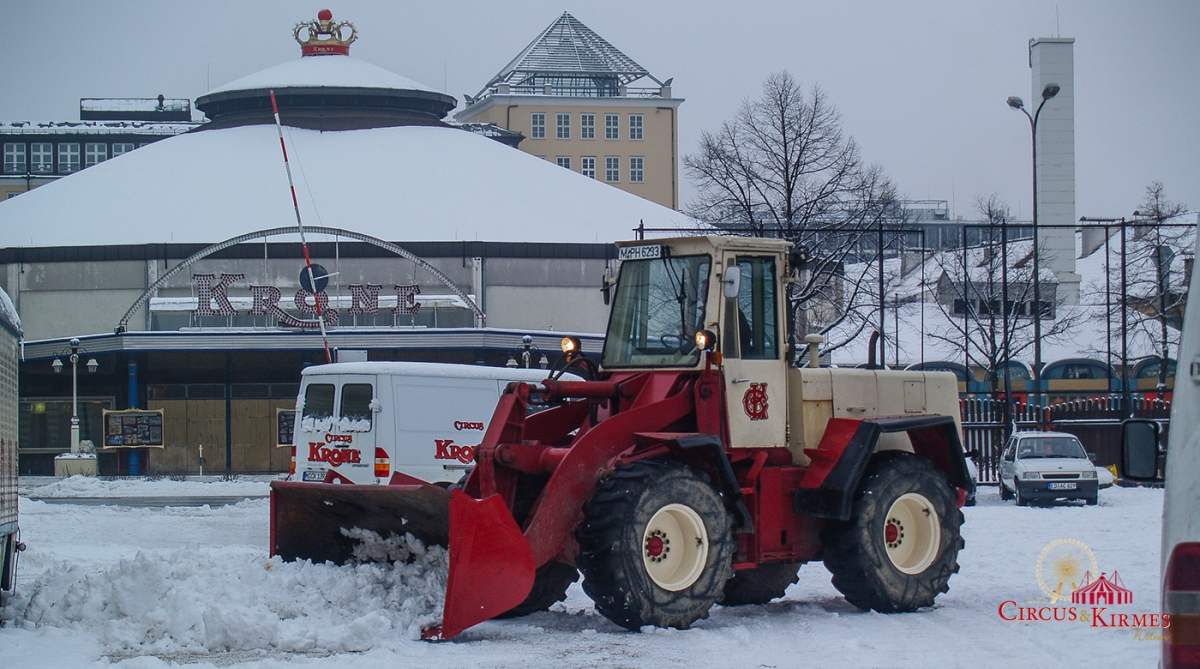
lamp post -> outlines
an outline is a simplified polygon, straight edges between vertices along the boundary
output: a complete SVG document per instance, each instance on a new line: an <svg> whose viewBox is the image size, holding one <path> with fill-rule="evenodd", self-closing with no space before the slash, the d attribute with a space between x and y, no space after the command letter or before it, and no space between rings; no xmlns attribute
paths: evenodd
<svg viewBox="0 0 1200 669"><path fill-rule="evenodd" d="M1041 327L1042 309L1040 297L1040 282L1038 210L1037 135L1037 126L1041 111L1046 103L1060 92L1060 86L1055 83L1047 83L1042 90L1042 99L1032 116L1025 107L1022 98L1015 96L1008 97L1007 103L1012 109L1020 111L1028 118L1031 127L1032 145L1033 218L1032 222L1033 234L1033 295L1034 335L1034 374L1039 408L1042 404L1041 387Z"/></svg>
<svg viewBox="0 0 1200 669"><path fill-rule="evenodd" d="M69 343L69 354L68 358L72 367L72 403L71 430L71 453L77 455L80 451L80 423L78 415L78 394L77 367L81 352L87 354L86 348L81 347L79 338L72 338ZM60 358L56 357L51 364L55 373L61 373L64 366ZM89 373L95 373L99 366L95 358L90 358L86 364ZM59 353L60 356L68 355L68 348Z"/></svg>

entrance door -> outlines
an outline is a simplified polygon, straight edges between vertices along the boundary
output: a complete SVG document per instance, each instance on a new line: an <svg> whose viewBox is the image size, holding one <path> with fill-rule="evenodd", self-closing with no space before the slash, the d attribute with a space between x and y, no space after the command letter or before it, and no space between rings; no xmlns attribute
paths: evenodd
<svg viewBox="0 0 1200 669"><path fill-rule="evenodd" d="M786 367L784 363L783 310L778 261L775 256L750 256L727 253L723 259L724 273L735 272L740 274L740 289L737 298L725 298L725 311L722 325L725 386L733 447L785 447L787 418Z"/></svg>

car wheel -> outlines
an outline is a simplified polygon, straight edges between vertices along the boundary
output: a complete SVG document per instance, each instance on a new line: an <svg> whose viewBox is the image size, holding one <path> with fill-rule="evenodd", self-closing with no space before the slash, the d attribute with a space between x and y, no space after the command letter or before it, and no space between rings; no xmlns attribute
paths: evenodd
<svg viewBox="0 0 1200 669"><path fill-rule="evenodd" d="M1017 506L1028 506L1029 500L1022 495L1020 487L1017 481L1014 478L1014 494Z"/></svg>
<svg viewBox="0 0 1200 669"><path fill-rule="evenodd" d="M1085 498L1085 503L1090 506L1093 505L1098 505L1098 494L1097 496L1093 496Z"/></svg>
<svg viewBox="0 0 1200 669"><path fill-rule="evenodd" d="M1012 494L1002 480L999 484L1000 492L1000 496L1002 501L1007 501L1012 499Z"/></svg>

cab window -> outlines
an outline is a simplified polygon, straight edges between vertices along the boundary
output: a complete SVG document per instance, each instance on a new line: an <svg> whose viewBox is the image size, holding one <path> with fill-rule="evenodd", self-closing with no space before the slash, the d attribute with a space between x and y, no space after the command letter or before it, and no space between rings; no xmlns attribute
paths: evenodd
<svg viewBox="0 0 1200 669"><path fill-rule="evenodd" d="M775 259L771 257L738 257L737 264L741 273L741 286L737 301L737 326L740 354L741 359L778 359L777 299L775 285Z"/></svg>
<svg viewBox="0 0 1200 669"><path fill-rule="evenodd" d="M371 431L373 414L371 406L373 395L373 390L371 384L345 384L342 389L342 398L340 410L339 430L349 432L367 432Z"/></svg>

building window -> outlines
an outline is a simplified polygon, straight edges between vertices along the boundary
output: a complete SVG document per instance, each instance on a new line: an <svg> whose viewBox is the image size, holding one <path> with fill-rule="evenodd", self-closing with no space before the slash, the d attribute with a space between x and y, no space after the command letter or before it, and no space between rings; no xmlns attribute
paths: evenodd
<svg viewBox="0 0 1200 669"><path fill-rule="evenodd" d="M556 116L556 139L570 139L570 113L558 113Z"/></svg>
<svg viewBox="0 0 1200 669"><path fill-rule="evenodd" d="M619 157L606 157L606 182L619 182L619 164L620 160Z"/></svg>
<svg viewBox="0 0 1200 669"><path fill-rule="evenodd" d="M614 140L619 139L619 115L615 114L605 114L605 140Z"/></svg>
<svg viewBox="0 0 1200 669"><path fill-rule="evenodd" d="M588 157L586 156L581 158L581 171L583 176L595 179L596 177L596 157Z"/></svg>
<svg viewBox="0 0 1200 669"><path fill-rule="evenodd" d="M15 197L20 194L21 194L22 191L9 191L8 190L6 199L11 199Z"/></svg>
<svg viewBox="0 0 1200 669"><path fill-rule="evenodd" d="M134 150L134 143L114 143L112 146L112 156L115 157L130 152Z"/></svg>
<svg viewBox="0 0 1200 669"><path fill-rule="evenodd" d="M80 143L60 143L58 146L58 171L64 173L68 173L80 170Z"/></svg>
<svg viewBox="0 0 1200 669"><path fill-rule="evenodd" d="M564 168L569 169L571 168L571 156L557 156L556 161L557 165Z"/></svg>
<svg viewBox="0 0 1200 669"><path fill-rule="evenodd" d="M4 143L4 173L24 173L27 167L26 158L26 146L22 143Z"/></svg>
<svg viewBox="0 0 1200 669"><path fill-rule="evenodd" d="M644 157L629 157L629 166L630 172L629 181L632 183L644 183Z"/></svg>
<svg viewBox="0 0 1200 669"><path fill-rule="evenodd" d="M33 143L31 146L31 158L32 172L37 173L48 173L53 172L53 157L52 144L48 143Z"/></svg>
<svg viewBox="0 0 1200 669"><path fill-rule="evenodd" d="M585 113L580 116L581 122L581 139L588 140L595 138L595 114Z"/></svg>
<svg viewBox="0 0 1200 669"><path fill-rule="evenodd" d="M107 159L107 145L104 143L85 143L85 166L92 166Z"/></svg>
<svg viewBox="0 0 1200 669"><path fill-rule="evenodd" d="M629 114L629 139L634 140L642 140L643 136L644 116L641 114Z"/></svg>
<svg viewBox="0 0 1200 669"><path fill-rule="evenodd" d="M546 113L531 113L531 139L546 139Z"/></svg>

